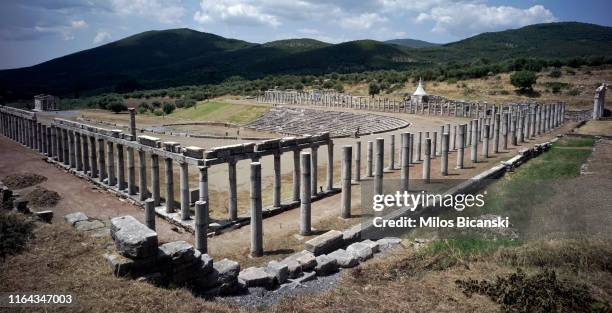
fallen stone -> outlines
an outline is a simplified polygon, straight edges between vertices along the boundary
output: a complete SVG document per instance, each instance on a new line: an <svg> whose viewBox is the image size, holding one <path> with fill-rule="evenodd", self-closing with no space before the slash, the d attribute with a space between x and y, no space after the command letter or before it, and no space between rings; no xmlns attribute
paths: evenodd
<svg viewBox="0 0 612 313"><path fill-rule="evenodd" d="M377 240L378 245L380 250L383 251L397 246L401 244L401 240L400 238L392 237L387 237Z"/></svg>
<svg viewBox="0 0 612 313"><path fill-rule="evenodd" d="M89 231L98 229L106 227L104 223L98 220L85 220L83 221L79 221L74 224L75 229L81 231Z"/></svg>
<svg viewBox="0 0 612 313"><path fill-rule="evenodd" d="M64 220L69 224L73 226L76 222L88 220L87 214L86 216L85 213L81 212L74 212L76 213L71 213L64 216Z"/></svg>
<svg viewBox="0 0 612 313"><path fill-rule="evenodd" d="M345 244L350 244L359 241L361 234L361 226L362 225L358 224L344 231L343 232L343 240Z"/></svg>
<svg viewBox="0 0 612 313"><path fill-rule="evenodd" d="M117 250L121 255L132 258L144 258L156 256L158 252L158 242L157 233L147 227L131 216L123 216L111 219L111 227L110 231L111 237L114 241Z"/></svg>
<svg viewBox="0 0 612 313"><path fill-rule="evenodd" d="M316 265L316 260L315 256L311 252L304 250L291 256L290 257L297 261L301 266L303 272L310 271L314 269Z"/></svg>
<svg viewBox="0 0 612 313"><path fill-rule="evenodd" d="M159 246L159 257L161 262L165 259L170 261L171 263L176 264L186 263L195 259L196 258L195 251L194 247L190 244L184 241L173 241Z"/></svg>
<svg viewBox="0 0 612 313"><path fill-rule="evenodd" d="M335 258L330 257L326 255L320 255L316 257L317 264L315 268L315 272L320 276L331 275L329 274L335 273L338 269L338 264Z"/></svg>
<svg viewBox="0 0 612 313"><path fill-rule="evenodd" d="M372 257L373 253L372 248L368 245L364 243L360 242L359 242L351 244L347 247L346 251L352 254L356 257L362 262Z"/></svg>
<svg viewBox="0 0 612 313"><path fill-rule="evenodd" d="M369 239L362 241L362 243L367 245L371 248L373 253L376 253L380 251L378 243L373 241Z"/></svg>
<svg viewBox="0 0 612 313"><path fill-rule="evenodd" d="M319 255L328 253L336 249L340 248L343 244L343 233L339 231L335 230L331 230L321 235L309 240L305 244L305 249L311 252L315 255Z"/></svg>
<svg viewBox="0 0 612 313"><path fill-rule="evenodd" d="M302 273L302 267L300 263L293 259L289 259L287 258L285 259L280 261L279 263L280 263L287 266L288 270L288 277L290 278L294 278L299 277Z"/></svg>
<svg viewBox="0 0 612 313"><path fill-rule="evenodd" d="M269 262L267 266L265 268L266 272L267 272L274 276L276 284L282 284L286 282L288 278L289 274L289 272L288 265L286 264L281 263L277 261L274 260ZM299 262L298 265L299 267Z"/></svg>
<svg viewBox="0 0 612 313"><path fill-rule="evenodd" d="M359 261L357 257L343 249L338 249L327 255L329 257L335 259L339 267L345 268L349 268L357 266L359 263Z"/></svg>
<svg viewBox="0 0 612 313"><path fill-rule="evenodd" d="M156 269L156 262L155 258L141 259L135 260L127 258L118 254L112 253L108 253L103 255L110 267L114 275L118 277L135 277L152 272Z"/></svg>
<svg viewBox="0 0 612 313"><path fill-rule="evenodd" d="M269 289L273 287L275 279L274 275L268 272L264 268L256 267L249 267L239 273L238 278L246 287L263 287Z"/></svg>
<svg viewBox="0 0 612 313"><path fill-rule="evenodd" d="M34 212L34 217L44 222L50 223L53 217L53 211L49 210L44 210L46 211L42 211Z"/></svg>
<svg viewBox="0 0 612 313"><path fill-rule="evenodd" d="M224 259L213 263L213 269L206 275L196 280L196 286L205 290L209 289L205 294L210 296L231 294L239 290L240 288L238 281L238 277L240 270L240 265L236 262L228 259Z"/></svg>

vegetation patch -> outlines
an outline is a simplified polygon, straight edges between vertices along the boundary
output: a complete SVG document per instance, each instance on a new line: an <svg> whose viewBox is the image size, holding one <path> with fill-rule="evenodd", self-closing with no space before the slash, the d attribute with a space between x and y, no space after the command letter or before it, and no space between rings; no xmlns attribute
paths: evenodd
<svg viewBox="0 0 612 313"><path fill-rule="evenodd" d="M470 297L474 294L484 295L502 306L502 310L506 312L607 312L612 308L608 303L600 301L592 297L588 286L583 284L577 284L559 279L554 270L546 270L531 276L527 275L520 269L506 277L498 276L494 282L484 280L480 281L471 279L463 280L456 280L456 284L461 288L466 296Z"/></svg>
<svg viewBox="0 0 612 313"><path fill-rule="evenodd" d="M61 198L57 192L38 186L25 196L25 199L29 201L29 203L35 207L53 207L58 203Z"/></svg>
<svg viewBox="0 0 612 313"><path fill-rule="evenodd" d="M205 101L199 103L195 106L187 109L180 109L175 111L171 116L176 118L201 121L227 122L237 124L246 124L256 119L265 113L268 109L268 107L264 105L244 105L234 104L218 101Z"/></svg>
<svg viewBox="0 0 612 313"><path fill-rule="evenodd" d="M4 260L6 256L16 254L22 251L26 247L27 243L33 236L32 232L34 228L34 223L26 220L14 214L0 214L0 260Z"/></svg>
<svg viewBox="0 0 612 313"><path fill-rule="evenodd" d="M2 181L5 185L12 189L21 189L36 185L45 181L47 178L41 175L33 173L21 173L17 174L7 175Z"/></svg>

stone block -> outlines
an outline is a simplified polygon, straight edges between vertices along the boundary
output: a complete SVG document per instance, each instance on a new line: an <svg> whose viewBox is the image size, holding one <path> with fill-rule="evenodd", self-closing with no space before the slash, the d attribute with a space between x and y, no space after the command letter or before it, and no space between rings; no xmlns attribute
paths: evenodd
<svg viewBox="0 0 612 313"><path fill-rule="evenodd" d="M145 135L143 135L137 137L139 143L143 145L156 148L160 148L161 146L161 142L159 138Z"/></svg>
<svg viewBox="0 0 612 313"><path fill-rule="evenodd" d="M277 284L281 284L285 283L288 279L289 274L289 270L288 265L274 260L269 262L265 269L266 271L275 277L275 281ZM299 267L299 262L298 265Z"/></svg>
<svg viewBox="0 0 612 313"><path fill-rule="evenodd" d="M184 241L173 241L159 246L159 252L158 256L161 262L169 261L174 267L180 266L182 264L191 264L195 259L200 257L200 254L196 255L196 251L192 245Z"/></svg>
<svg viewBox="0 0 612 313"><path fill-rule="evenodd" d="M286 258L285 260L288 260L287 259L296 261L300 264L302 272L309 271L315 268L316 264L316 259L313 253L312 253L308 251L304 250L302 251L294 254Z"/></svg>
<svg viewBox="0 0 612 313"><path fill-rule="evenodd" d="M377 240L378 245L380 250L383 251L392 248L401 244L401 239L396 237L386 237L381 239Z"/></svg>
<svg viewBox="0 0 612 313"><path fill-rule="evenodd" d="M249 267L239 273L238 278L246 287L263 287L269 289L274 286L275 276L268 272L264 268L256 267Z"/></svg>
<svg viewBox="0 0 612 313"><path fill-rule="evenodd" d="M237 262L227 259L223 259L212 264L212 270L195 281L196 286L204 290L209 290L205 293L210 296L229 294L236 292L239 288L238 277L240 270L240 266Z"/></svg>
<svg viewBox="0 0 612 313"><path fill-rule="evenodd" d="M361 242L357 242L352 244L347 247L346 251L352 254L356 257L362 262L372 257L373 253L372 248L367 244Z"/></svg>
<svg viewBox="0 0 612 313"><path fill-rule="evenodd" d="M302 273L302 267L300 263L293 259L289 259L287 258L279 262L280 263L287 266L288 272L288 277L291 278L295 278L301 275Z"/></svg>
<svg viewBox="0 0 612 313"><path fill-rule="evenodd" d="M111 230L110 228L111 237L114 241L117 250L121 255L132 258L144 258L156 256L158 252L158 242L157 233L147 227L131 216L123 216L111 219Z"/></svg>
<svg viewBox="0 0 612 313"><path fill-rule="evenodd" d="M118 277L136 277L145 274L149 273L156 270L156 258L153 257L145 259L140 259L136 260L125 257L115 253L108 253L103 255L110 267L114 275Z"/></svg>
<svg viewBox="0 0 612 313"><path fill-rule="evenodd" d="M361 242L367 245L372 249L373 253L376 253L380 251L378 243L369 239L363 241Z"/></svg>
<svg viewBox="0 0 612 313"><path fill-rule="evenodd" d="M343 249L339 249L327 255L329 257L335 259L339 267L345 268L349 268L357 266L359 263L359 261L357 257Z"/></svg>
<svg viewBox="0 0 612 313"><path fill-rule="evenodd" d="M86 220L82 221L79 221L74 224L75 229L76 229L80 231L89 231L97 229L104 228L105 226L106 225L102 222L98 220Z"/></svg>
<svg viewBox="0 0 612 313"><path fill-rule="evenodd" d="M325 254L342 247L343 243L343 233L339 231L335 230L330 230L330 231L309 240L305 244L305 249L311 252L315 255Z"/></svg>
<svg viewBox="0 0 612 313"><path fill-rule="evenodd" d="M183 155L189 157L193 158L200 159L204 158L204 153L205 149L200 147L194 146L188 146L183 149Z"/></svg>
<svg viewBox="0 0 612 313"><path fill-rule="evenodd" d="M163 149L166 151L178 153L180 148L180 144L177 142L163 142Z"/></svg>
<svg viewBox="0 0 612 313"><path fill-rule="evenodd" d="M358 224L344 231L343 232L343 240L345 244L350 244L359 241L361 236L361 224Z"/></svg>
<svg viewBox="0 0 612 313"><path fill-rule="evenodd" d="M50 223L53 217L53 211L49 210L44 210L46 211L41 211L35 212L33 213L36 218L44 222Z"/></svg>
<svg viewBox="0 0 612 313"><path fill-rule="evenodd" d="M74 212L76 213L71 213L64 216L64 220L69 224L73 226L74 226L76 222L89 220L86 214L82 212Z"/></svg>
<svg viewBox="0 0 612 313"><path fill-rule="evenodd" d="M315 258L317 259L316 260L317 264L315 268L315 272L320 276L331 275L329 274L335 273L338 269L338 264L335 258L330 257L326 255L320 255Z"/></svg>

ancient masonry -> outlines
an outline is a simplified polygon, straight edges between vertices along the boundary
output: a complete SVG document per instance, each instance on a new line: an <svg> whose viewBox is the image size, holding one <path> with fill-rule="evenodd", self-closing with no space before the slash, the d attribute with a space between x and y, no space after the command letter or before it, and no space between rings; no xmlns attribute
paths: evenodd
<svg viewBox="0 0 612 313"><path fill-rule="evenodd" d="M356 114L348 112L328 111L298 108L282 107L274 107L256 120L245 126L246 127L262 131L270 131L290 135L300 135L325 131L329 131L332 137L341 137L385 132L403 128L409 126L408 122L402 119L382 115L368 114Z"/></svg>
<svg viewBox="0 0 612 313"><path fill-rule="evenodd" d="M596 92L594 98L593 115L592 119L595 120L601 119L604 115L605 107L604 108L605 102L606 91L608 87L608 85L604 84L601 85L601 86L596 89Z"/></svg>
<svg viewBox="0 0 612 313"><path fill-rule="evenodd" d="M497 113L510 112L527 108L531 111L541 110L545 106L553 106L565 111L565 103L561 102L549 104L529 103L512 103L500 105L459 100L452 100L433 95L421 94L417 91L413 96L400 101L381 97L366 97L328 91L322 92L317 90L303 91L290 90L286 91L278 90L269 90L255 99L259 102L277 105L288 105L311 106L334 108L347 108L361 110L387 112L400 112L404 113L477 118L492 116Z"/></svg>

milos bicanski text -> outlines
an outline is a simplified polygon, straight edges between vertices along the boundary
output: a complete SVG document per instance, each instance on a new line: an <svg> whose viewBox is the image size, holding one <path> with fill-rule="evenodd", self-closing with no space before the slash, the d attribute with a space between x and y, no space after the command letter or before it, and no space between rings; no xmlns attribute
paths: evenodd
<svg viewBox="0 0 612 313"><path fill-rule="evenodd" d="M423 191L419 193L413 193L397 191L395 194L388 194L374 195L372 209L376 212L381 212L386 208L409 208L412 212L418 207L434 207L451 208L459 212L471 207L475 207L482 208L485 204L485 199L486 191L481 194L428 194ZM376 217L372 220L373 226L381 228L389 227L394 228L408 228L423 227L446 228L505 228L509 227L509 222L508 217L498 217L491 219L482 219L460 216L448 219L442 219L438 217L405 217L390 219L383 217Z"/></svg>

